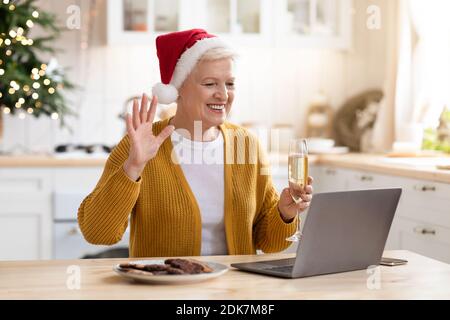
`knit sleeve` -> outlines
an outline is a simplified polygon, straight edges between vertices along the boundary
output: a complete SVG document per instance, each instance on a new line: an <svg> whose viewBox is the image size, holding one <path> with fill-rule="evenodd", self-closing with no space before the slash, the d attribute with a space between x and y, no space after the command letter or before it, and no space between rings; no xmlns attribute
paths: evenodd
<svg viewBox="0 0 450 320"><path fill-rule="evenodd" d="M114 148L107 161L103 173L94 190L84 199L79 208L78 213L78 221L80 229L84 237L89 243L96 244L110 245L120 241L128 225L128 218L134 207L139 195L140 190L141 180L133 181L127 176L123 169L123 164L128 157L129 145L128 137L126 137Z"/></svg>
<svg viewBox="0 0 450 320"><path fill-rule="evenodd" d="M288 223L284 222L278 209L279 195L272 183L272 178L270 172L270 164L266 154L258 143L258 184L257 188L258 192L258 198L261 199L262 204L255 220L254 228L255 232L256 248L261 250L266 253L272 253L281 251L288 248L292 243L284 239L293 234L296 230L298 218L296 217L292 222Z"/></svg>

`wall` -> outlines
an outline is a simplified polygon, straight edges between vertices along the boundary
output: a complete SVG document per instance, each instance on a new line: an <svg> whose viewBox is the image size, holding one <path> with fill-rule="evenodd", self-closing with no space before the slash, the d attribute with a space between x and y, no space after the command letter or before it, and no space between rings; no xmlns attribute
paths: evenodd
<svg viewBox="0 0 450 320"><path fill-rule="evenodd" d="M328 96L332 106L336 109L350 96L368 88L382 88L386 69L386 46L387 30L396 21L384 21L388 0L356 0L354 4L353 39L353 49L346 51L315 49L269 48L237 47L240 57L237 70L237 98L229 120L236 122L257 122L267 125L278 123L294 124L297 135L301 136L305 134L304 118L310 101L319 90L323 90ZM70 4L79 4L82 9L82 28L78 30L66 30L63 37L55 45L66 51L57 57L60 64L71 67L68 73L72 81L82 86L78 91L68 94L72 106L79 114L79 118L69 119L73 132L59 128L58 122L50 119L36 119L28 117L23 120L5 115L4 150L48 151L60 143L98 143L115 144L120 140L125 126L117 116L123 109L124 101L132 95L139 95L143 92L150 93L152 84L159 82L159 71L154 44L138 44L134 46L106 47L106 0L97 0L97 10L95 19L89 19L89 7L96 1L82 0L40 0L41 8L57 13L61 20L61 25L65 26L66 10ZM382 14L381 30L370 30L366 28L367 7L372 4L380 6ZM80 44L89 38L89 47L83 50ZM91 35L88 26L89 22L93 23Z"/></svg>

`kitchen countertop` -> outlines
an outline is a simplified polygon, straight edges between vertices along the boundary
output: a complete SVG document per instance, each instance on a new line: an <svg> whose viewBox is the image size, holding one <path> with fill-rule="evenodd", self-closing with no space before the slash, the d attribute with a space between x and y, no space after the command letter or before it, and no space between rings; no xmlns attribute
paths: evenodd
<svg viewBox="0 0 450 320"><path fill-rule="evenodd" d="M438 169L435 165L442 164L450 165L450 156L446 157L430 157L404 158L390 157L380 154L371 154L350 153L346 154L331 154L309 155L309 161L311 164L331 166L341 168L359 170L388 175L400 176L410 178L433 181L437 182L450 183L450 170ZM288 154L271 154L269 159L273 165L287 165Z"/></svg>
<svg viewBox="0 0 450 320"><path fill-rule="evenodd" d="M179 285L145 285L134 283L115 274L112 270L113 265L130 259L56 260L22 261L0 261L0 299L174 299L210 299L214 300L243 299L411 299L450 299L450 265L407 251L385 251L384 256L396 258L403 258L409 261L407 265L392 267L381 266L379 286L370 286L373 275L364 270L295 279L285 279L243 272L232 268L225 274L217 278L198 283ZM249 256L230 256L194 257L200 260L217 262L228 265L235 262L258 261L292 257L294 254L269 254ZM73 265L81 267L81 282L80 289L68 289L66 283L70 282L69 277L73 275L68 267Z"/></svg>
<svg viewBox="0 0 450 320"><path fill-rule="evenodd" d="M75 166L80 167L87 167L98 166L103 167L109 154L105 154L104 156L100 157L79 156L75 157L64 157L45 155L0 155L0 168L9 167L9 168L22 167L71 167Z"/></svg>
<svg viewBox="0 0 450 320"><path fill-rule="evenodd" d="M436 164L445 164L450 165L450 157L410 158L393 158L378 154L369 154L350 153L346 154L332 154L310 155L308 160L312 164L334 166L344 168L368 171L376 173L400 176L446 183L450 183L450 170L437 169ZM11 168L22 167L81 167L104 166L107 155L100 157L88 157L78 158L43 156L6 156L2 155L0 158L0 169L7 167ZM269 155L269 159L273 165L287 165L287 154L279 154L273 153Z"/></svg>

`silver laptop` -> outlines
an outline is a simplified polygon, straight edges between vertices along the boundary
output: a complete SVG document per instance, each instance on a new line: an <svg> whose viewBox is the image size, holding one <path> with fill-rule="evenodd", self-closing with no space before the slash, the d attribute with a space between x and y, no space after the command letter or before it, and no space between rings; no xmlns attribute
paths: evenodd
<svg viewBox="0 0 450 320"><path fill-rule="evenodd" d="M296 258L268 261L230 264L232 266L241 270L288 278L295 278L342 272L365 269L372 265L376 265L380 263L393 218L400 198L401 188L392 188L388 189L378 189L314 194L302 232L303 234L297 248Z"/></svg>

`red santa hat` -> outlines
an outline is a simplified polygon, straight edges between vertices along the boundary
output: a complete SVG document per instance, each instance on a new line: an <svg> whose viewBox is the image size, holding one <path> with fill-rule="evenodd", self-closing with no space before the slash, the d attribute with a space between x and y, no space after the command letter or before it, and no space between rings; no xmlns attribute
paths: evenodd
<svg viewBox="0 0 450 320"><path fill-rule="evenodd" d="M207 51L214 48L228 48L229 46L216 36L208 33L202 29L191 29L193 30L180 31L158 36L156 40L157 55L159 60L161 82L153 86L152 93L158 97L158 102L164 104L169 104L176 101L178 97L178 90L184 81L193 69L203 54Z"/></svg>

